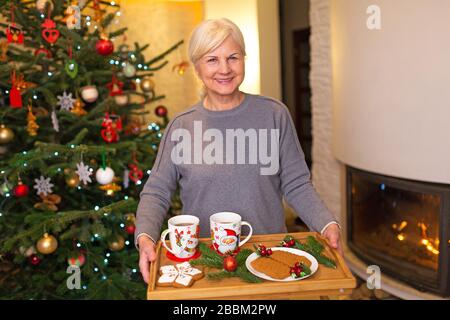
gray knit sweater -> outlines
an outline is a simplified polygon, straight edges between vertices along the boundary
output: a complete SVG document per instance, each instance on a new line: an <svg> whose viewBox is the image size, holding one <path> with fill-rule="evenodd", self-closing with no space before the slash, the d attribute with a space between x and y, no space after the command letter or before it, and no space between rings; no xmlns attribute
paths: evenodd
<svg viewBox="0 0 450 320"><path fill-rule="evenodd" d="M310 174L289 112L286 106L279 101L259 95L246 94L242 103L233 109L222 111L213 111L205 108L201 101L172 119L165 130L158 151L157 157L148 179L141 193L137 213L135 239L144 233L154 240L159 240L161 228L169 208L171 197L179 182L183 208L181 213L198 216L200 220L200 237L209 237L209 216L217 212L228 211L240 214L244 220L252 225L254 234L275 233L286 232L285 218L282 203L282 196L311 230L320 232L335 219L319 197L310 180ZM248 229L244 228L242 233L246 233Z"/></svg>

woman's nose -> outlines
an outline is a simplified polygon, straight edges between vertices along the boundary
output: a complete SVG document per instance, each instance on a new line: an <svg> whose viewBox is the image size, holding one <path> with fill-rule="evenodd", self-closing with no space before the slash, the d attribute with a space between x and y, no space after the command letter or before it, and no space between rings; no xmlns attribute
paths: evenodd
<svg viewBox="0 0 450 320"><path fill-rule="evenodd" d="M223 59L220 63L219 68L219 72L225 74L229 73L231 69L229 65L228 60L224 60L223 62Z"/></svg>

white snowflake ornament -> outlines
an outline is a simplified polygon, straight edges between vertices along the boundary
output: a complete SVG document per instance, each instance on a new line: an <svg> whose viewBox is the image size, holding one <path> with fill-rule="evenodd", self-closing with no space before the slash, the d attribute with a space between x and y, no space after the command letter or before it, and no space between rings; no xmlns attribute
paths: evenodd
<svg viewBox="0 0 450 320"><path fill-rule="evenodd" d="M58 101L57 104L58 105L60 106L61 110L63 110L70 111L74 106L74 104L76 100L72 98L72 93L67 94L66 91L64 91L62 96L57 96Z"/></svg>
<svg viewBox="0 0 450 320"><path fill-rule="evenodd" d="M81 162L76 165L77 166L77 170L75 171L79 177L80 181L82 181L84 185L88 184L88 183L92 182L90 175L93 173L89 170L89 166L84 164L82 160Z"/></svg>
<svg viewBox="0 0 450 320"><path fill-rule="evenodd" d="M42 194L45 196L52 193L52 188L54 185L50 182L50 178L45 178L44 176L40 176L40 178L34 180L36 183L33 188L36 189L37 189L37 193L38 195Z"/></svg>

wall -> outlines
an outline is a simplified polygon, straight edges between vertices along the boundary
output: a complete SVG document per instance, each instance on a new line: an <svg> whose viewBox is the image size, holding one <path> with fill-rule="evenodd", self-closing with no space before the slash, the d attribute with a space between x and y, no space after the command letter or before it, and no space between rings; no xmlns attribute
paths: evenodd
<svg viewBox="0 0 450 320"><path fill-rule="evenodd" d="M331 45L330 0L311 0L310 7L310 13L311 35L310 41L311 47L311 66L310 81L312 93L312 133L313 137L312 156L313 161L312 168L312 177L314 186L327 206L340 222L344 222L341 216L341 204L340 165L332 153L332 84Z"/></svg>
<svg viewBox="0 0 450 320"><path fill-rule="evenodd" d="M142 44L150 44L146 51L146 57L150 58L166 50L180 40L186 41L180 48L167 56L169 64L155 74L155 79L157 94L163 94L167 97L162 101L147 105L148 110L152 112L157 105L161 103L167 106L169 113L169 118L184 110L199 100L199 94L200 87L197 82L195 72L191 66L187 69L185 74L181 76L172 71L173 66L184 60L188 60L187 50L190 33L195 26L203 20L203 1L169 1L147 0L135 0L131 1L121 1L122 13L119 25L128 27L127 38L127 43L132 44L136 41ZM148 117L148 121L152 121L157 117L153 115Z"/></svg>
<svg viewBox="0 0 450 320"><path fill-rule="evenodd" d="M397 177L441 183L450 183L450 149L448 145L450 130L448 123L450 116L450 43L447 38L450 27L450 0L425 1L421 0L346 0L332 2L333 94L334 127L333 131L334 153L341 161L361 169ZM366 26L366 8L373 3L381 8L381 30L371 31Z"/></svg>
<svg viewBox="0 0 450 320"><path fill-rule="evenodd" d="M226 17L236 23L242 31L246 45L247 56L246 63L246 77L240 89L246 92L271 96L280 100L281 96L281 78L279 32L278 9L278 0L229 0L225 1L221 0L204 0L204 10L205 19L210 19Z"/></svg>

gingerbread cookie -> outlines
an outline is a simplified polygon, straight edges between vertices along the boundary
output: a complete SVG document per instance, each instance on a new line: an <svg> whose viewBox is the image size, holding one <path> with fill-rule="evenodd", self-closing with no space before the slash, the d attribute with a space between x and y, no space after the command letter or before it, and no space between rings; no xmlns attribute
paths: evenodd
<svg viewBox="0 0 450 320"><path fill-rule="evenodd" d="M189 262L185 262L175 265L169 265L161 266L159 270L160 277L157 282L157 286L171 286L181 288L188 287L192 285L195 281L201 279L204 275L202 270L192 267Z"/></svg>
<svg viewBox="0 0 450 320"><path fill-rule="evenodd" d="M311 266L311 262L307 258L289 252L278 250L274 250L270 255L266 256L262 256L252 261L251 266L257 271L265 274L272 278L277 279L284 279L291 276L291 267L297 263L301 263L309 267Z"/></svg>

